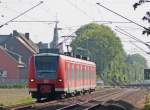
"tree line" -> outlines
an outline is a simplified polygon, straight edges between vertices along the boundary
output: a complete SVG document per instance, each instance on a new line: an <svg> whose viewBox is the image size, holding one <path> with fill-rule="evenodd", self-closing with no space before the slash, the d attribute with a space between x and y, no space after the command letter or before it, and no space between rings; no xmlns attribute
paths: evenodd
<svg viewBox="0 0 150 110"><path fill-rule="evenodd" d="M107 26L94 23L90 23L79 28L76 32L76 38L72 41L71 46L74 53L77 53L82 55L83 56L90 56L91 59L95 59L96 65L97 63L97 75L101 77L106 83L117 84L132 83L137 82L141 82L143 79L144 75L144 68L147 68L147 64L145 58L142 56L138 54L131 55L127 55L123 48L120 38Z"/></svg>

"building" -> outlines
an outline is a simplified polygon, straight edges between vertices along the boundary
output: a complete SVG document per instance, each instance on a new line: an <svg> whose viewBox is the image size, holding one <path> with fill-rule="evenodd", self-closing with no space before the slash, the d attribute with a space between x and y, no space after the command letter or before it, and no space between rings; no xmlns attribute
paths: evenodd
<svg viewBox="0 0 150 110"><path fill-rule="evenodd" d="M49 48L48 45L48 43L46 43L40 42L36 44L39 48L40 49L44 49Z"/></svg>
<svg viewBox="0 0 150 110"><path fill-rule="evenodd" d="M15 80L15 81L19 81L21 79L21 75L23 71L24 67L24 64L21 60L21 56L4 48L1 46L0 47L0 82L4 82L9 80L9 82L11 82Z"/></svg>
<svg viewBox="0 0 150 110"><path fill-rule="evenodd" d="M25 80L27 79L28 63L30 56L34 54L38 53L39 50L37 45L36 45L30 40L29 33L27 33L23 34L16 31L13 31L13 33L8 35L0 35L0 46L4 48L2 49L5 50L4 49L9 51L9 55L14 56L15 56L14 54L18 55L19 57L20 55L21 60L24 65L24 66L18 76L19 79L21 80ZM12 62L7 62L8 67L6 68L11 68L8 66L12 65ZM1 59L3 59L3 56L1 55L0 58ZM3 54L5 53L2 53L3 51L2 51L0 54ZM1 64L0 67L1 68L2 68ZM2 63L6 64L3 62L2 62ZM16 75L18 74L17 72Z"/></svg>

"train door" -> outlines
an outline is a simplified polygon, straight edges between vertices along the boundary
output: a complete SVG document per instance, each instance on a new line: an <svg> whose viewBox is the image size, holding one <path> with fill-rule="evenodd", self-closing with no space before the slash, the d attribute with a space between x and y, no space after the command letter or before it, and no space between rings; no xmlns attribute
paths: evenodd
<svg viewBox="0 0 150 110"><path fill-rule="evenodd" d="M89 85L90 87L89 82L89 73L88 66L86 66L86 85L88 89L90 88Z"/></svg>
<svg viewBox="0 0 150 110"><path fill-rule="evenodd" d="M75 90L77 90L77 66L75 62L74 67L74 85L75 83L74 87L75 85Z"/></svg>
<svg viewBox="0 0 150 110"><path fill-rule="evenodd" d="M66 74L67 78L67 90L69 94L71 91L71 87L70 76L71 78L70 71L70 65L68 61L66 65L67 67L67 76Z"/></svg>
<svg viewBox="0 0 150 110"><path fill-rule="evenodd" d="M71 68L72 70L71 74L72 72L71 76L72 75L71 79L73 80L71 80L72 84L72 91L76 90L75 89L75 70L73 62Z"/></svg>
<svg viewBox="0 0 150 110"><path fill-rule="evenodd" d="M79 79L80 89L83 89L82 76L82 65L79 65Z"/></svg>
<svg viewBox="0 0 150 110"><path fill-rule="evenodd" d="M88 90L89 88L90 85L89 84L89 73L88 66L86 66L86 83Z"/></svg>
<svg viewBox="0 0 150 110"><path fill-rule="evenodd" d="M96 68L94 66L93 70L94 68L94 84L96 88Z"/></svg>
<svg viewBox="0 0 150 110"><path fill-rule="evenodd" d="M85 89L85 66L83 66L82 69L82 81L83 89Z"/></svg>
<svg viewBox="0 0 150 110"><path fill-rule="evenodd" d="M92 87L92 80L91 71L91 67L89 65L89 83L91 89Z"/></svg>
<svg viewBox="0 0 150 110"><path fill-rule="evenodd" d="M76 64L76 89L78 90L80 85L79 82L79 66L80 65Z"/></svg>

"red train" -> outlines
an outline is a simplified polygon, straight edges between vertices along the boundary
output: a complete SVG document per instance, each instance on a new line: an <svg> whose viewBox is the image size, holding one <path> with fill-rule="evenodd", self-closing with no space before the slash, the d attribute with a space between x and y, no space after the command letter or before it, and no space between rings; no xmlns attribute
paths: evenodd
<svg viewBox="0 0 150 110"><path fill-rule="evenodd" d="M40 53L36 55L35 55L30 58L29 66L29 70L28 83L29 91L32 95L33 98L37 98L37 100L40 100L42 98L49 98L53 96L58 95L74 94L83 92L87 91L91 92L91 91L95 90L96 84L96 64L93 62L72 57L58 54L50 53Z"/></svg>

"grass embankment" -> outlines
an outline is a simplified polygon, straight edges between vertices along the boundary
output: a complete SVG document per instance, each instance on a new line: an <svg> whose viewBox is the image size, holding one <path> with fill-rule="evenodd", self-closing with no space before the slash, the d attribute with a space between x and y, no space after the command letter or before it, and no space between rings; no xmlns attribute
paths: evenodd
<svg viewBox="0 0 150 110"><path fill-rule="evenodd" d="M28 92L28 89L24 88L18 88L20 89L14 88L16 89L12 88L8 88L10 89L7 88L3 89L5 88L2 89L1 87L0 92L0 106L5 106L3 107L8 106L10 106L20 104L29 103L33 102L33 99L31 97Z"/></svg>
<svg viewBox="0 0 150 110"><path fill-rule="evenodd" d="M144 110L150 110L150 92L147 97L147 98Z"/></svg>
<svg viewBox="0 0 150 110"><path fill-rule="evenodd" d="M26 86L26 83L16 83L12 84L0 84L0 88L10 88L8 89L13 88L26 88L27 84Z"/></svg>

